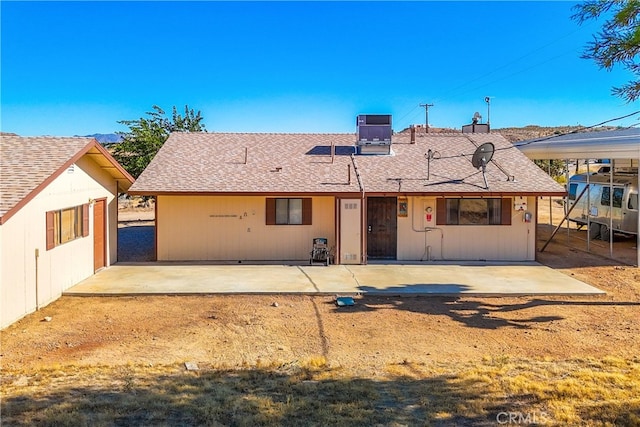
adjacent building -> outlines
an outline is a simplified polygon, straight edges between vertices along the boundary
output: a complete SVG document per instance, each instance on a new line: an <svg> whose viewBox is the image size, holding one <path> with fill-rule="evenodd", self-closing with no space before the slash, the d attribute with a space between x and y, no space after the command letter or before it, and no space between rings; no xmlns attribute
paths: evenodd
<svg viewBox="0 0 640 427"><path fill-rule="evenodd" d="M127 191L134 180L94 138L25 137L3 133L0 137L0 265L1 327L5 327L17 320L60 297L63 291L117 261L117 194Z"/></svg>

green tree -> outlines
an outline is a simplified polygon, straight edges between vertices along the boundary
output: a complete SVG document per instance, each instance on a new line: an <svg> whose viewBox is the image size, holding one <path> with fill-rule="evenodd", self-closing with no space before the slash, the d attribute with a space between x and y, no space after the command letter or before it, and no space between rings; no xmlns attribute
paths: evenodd
<svg viewBox="0 0 640 427"><path fill-rule="evenodd" d="M155 104L152 111L146 113L148 117L142 117L137 120L125 120L117 122L129 127L129 132L117 132L123 138L120 143L115 144L113 154L116 159L133 177L137 178L147 166L172 132L207 132L200 111L196 112L185 105L184 117L178 113L174 105L171 119L167 118L164 111Z"/></svg>
<svg viewBox="0 0 640 427"><path fill-rule="evenodd" d="M640 0L589 0L574 6L575 14L571 17L580 24L590 20L595 20L605 15L609 18L604 22L601 31L594 35L594 40L587 44L581 58L592 59L602 68L610 71L617 63L630 71L636 78L619 87L614 87L611 93L632 103L640 97L640 65L637 58L640 53Z"/></svg>
<svg viewBox="0 0 640 427"><path fill-rule="evenodd" d="M535 160L533 162L555 179L563 176L565 171L565 161L557 159L550 160Z"/></svg>

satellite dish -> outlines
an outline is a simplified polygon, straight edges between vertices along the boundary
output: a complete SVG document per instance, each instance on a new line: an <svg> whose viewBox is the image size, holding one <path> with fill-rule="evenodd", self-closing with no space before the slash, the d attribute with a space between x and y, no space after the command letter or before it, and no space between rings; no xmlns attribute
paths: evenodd
<svg viewBox="0 0 640 427"><path fill-rule="evenodd" d="M492 159L495 149L494 145L491 143L484 143L478 147L474 153L471 161L473 166L478 169L481 168L486 189L488 189L488 184L486 178L485 172L487 163Z"/></svg>
<svg viewBox="0 0 640 427"><path fill-rule="evenodd" d="M481 119L482 117L479 112L475 112L473 118L476 119Z"/></svg>
<svg viewBox="0 0 640 427"><path fill-rule="evenodd" d="M475 168L479 168L483 167L492 159L495 149L493 143L484 143L477 148L473 155L472 159L472 163Z"/></svg>

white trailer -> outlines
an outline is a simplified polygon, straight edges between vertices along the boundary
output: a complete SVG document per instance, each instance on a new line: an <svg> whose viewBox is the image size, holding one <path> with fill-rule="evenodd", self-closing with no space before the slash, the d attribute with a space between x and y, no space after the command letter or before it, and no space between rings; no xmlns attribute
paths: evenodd
<svg viewBox="0 0 640 427"><path fill-rule="evenodd" d="M599 172L589 174L585 173L572 176L569 181L568 198L569 220L576 223L580 227L589 226L589 239L599 238L609 242L611 232L628 235L638 235L638 176L637 171L633 173L614 173L612 178L608 172L603 173Z"/></svg>

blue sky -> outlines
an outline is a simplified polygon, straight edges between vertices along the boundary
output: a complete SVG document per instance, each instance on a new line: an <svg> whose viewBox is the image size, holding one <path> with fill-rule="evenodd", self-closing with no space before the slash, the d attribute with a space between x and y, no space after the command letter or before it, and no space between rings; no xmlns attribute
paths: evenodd
<svg viewBox="0 0 640 427"><path fill-rule="evenodd" d="M222 132L355 132L355 116L365 113L392 114L396 132L414 123L425 123L424 110L419 104L429 103L429 121L432 126L459 128L478 112L487 120L486 95L491 97L490 121L493 128L524 126L590 125L635 111L639 107L611 95L611 87L625 83L632 75L623 69L601 70L590 60L579 58L584 46L600 28L601 21L579 25L571 19L573 2L539 1L448 2L444 1L404 2L28 2L1 1L1 131L26 135L81 135L128 130L117 121L139 119L156 104L169 112L174 105L183 110L185 105L201 111L208 130ZM638 122L638 115L610 124L627 126Z"/></svg>

